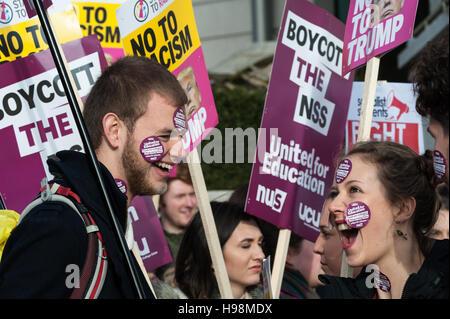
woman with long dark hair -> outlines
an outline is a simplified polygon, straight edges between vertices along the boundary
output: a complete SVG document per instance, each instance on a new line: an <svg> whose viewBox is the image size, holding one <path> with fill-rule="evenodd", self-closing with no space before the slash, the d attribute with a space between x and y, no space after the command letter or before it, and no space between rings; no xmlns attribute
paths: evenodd
<svg viewBox="0 0 450 319"><path fill-rule="evenodd" d="M242 298L263 298L262 290L256 286L260 283L260 277L264 255L262 248L263 237L256 218L244 212L241 207L228 203L220 203L212 202L211 206L226 267L232 291L233 297L237 299ZM212 262L200 216L198 213L187 229L181 243L176 261L175 278L179 288L190 298L199 299L215 299L220 297Z"/></svg>

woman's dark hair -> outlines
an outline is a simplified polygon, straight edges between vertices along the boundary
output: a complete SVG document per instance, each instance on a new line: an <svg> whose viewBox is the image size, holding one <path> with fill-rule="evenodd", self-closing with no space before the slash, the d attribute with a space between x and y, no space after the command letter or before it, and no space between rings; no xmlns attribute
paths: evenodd
<svg viewBox="0 0 450 319"><path fill-rule="evenodd" d="M214 293L218 292L218 285L213 271L211 258L208 247L200 214L198 213L193 219L191 223L188 227L183 237L176 260L175 277L177 283L180 289L186 294L188 298L199 299L204 299L211 298ZM259 227L258 221L255 217L244 212L241 206L228 203L211 202L211 206L217 230L221 249L225 245L235 229L241 221L255 221Z"/></svg>
<svg viewBox="0 0 450 319"><path fill-rule="evenodd" d="M416 109L418 113L424 116L430 115L432 117L442 125L445 135L449 132L449 77L449 35L448 30L427 44L411 69L410 78L413 84L414 91L417 95Z"/></svg>
<svg viewBox="0 0 450 319"><path fill-rule="evenodd" d="M415 198L416 206L413 216L413 229L421 250L426 255L431 247L432 241L426 236L431 230L437 218L439 204L436 193L436 180L434 172L431 151L427 151L424 155L420 156L408 147L397 143L385 141L383 142L371 141L357 143L351 151L345 156L360 155L362 159L374 164L377 169L378 178L384 186L386 197L393 205L398 205L408 198L411 197Z"/></svg>

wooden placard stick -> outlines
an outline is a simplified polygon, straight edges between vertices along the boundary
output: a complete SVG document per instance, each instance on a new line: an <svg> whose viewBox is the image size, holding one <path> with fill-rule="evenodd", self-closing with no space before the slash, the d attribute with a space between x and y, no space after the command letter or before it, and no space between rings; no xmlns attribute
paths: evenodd
<svg viewBox="0 0 450 319"><path fill-rule="evenodd" d="M155 299L158 299L152 284L144 265L143 261L138 251L136 242L135 241L133 247L132 251L139 265L140 269L143 274L144 278L145 278L148 285L152 291L153 295L154 295Z"/></svg>
<svg viewBox="0 0 450 319"><path fill-rule="evenodd" d="M372 124L372 122L374 103L377 83L379 70L380 61L380 57L374 57L369 60L366 66L365 79L362 102L361 109L360 121L357 142L370 140L370 135Z"/></svg>
<svg viewBox="0 0 450 319"><path fill-rule="evenodd" d="M285 266L286 259L290 241L291 231L287 229L280 229L277 244L274 262L272 274L272 278L271 282L273 299L279 299L279 297Z"/></svg>
<svg viewBox="0 0 450 319"><path fill-rule="evenodd" d="M193 149L187 157L188 165L196 196L200 214L204 230L214 269L214 271L222 299L233 299L233 296L221 248L215 223L213 216L203 175L198 154L197 149Z"/></svg>
<svg viewBox="0 0 450 319"><path fill-rule="evenodd" d="M162 195L153 195L152 198L153 203L156 211L158 212L159 211L159 207L160 197Z"/></svg>
<svg viewBox="0 0 450 319"><path fill-rule="evenodd" d="M380 57L374 57L369 60L366 66L365 79L362 102L360 120L357 142L363 141L367 141L370 139L370 135L372 124L372 122L374 103L377 83L379 70L380 61ZM346 253L344 250L343 252L341 270L341 277L353 277L353 269L348 265L347 260Z"/></svg>

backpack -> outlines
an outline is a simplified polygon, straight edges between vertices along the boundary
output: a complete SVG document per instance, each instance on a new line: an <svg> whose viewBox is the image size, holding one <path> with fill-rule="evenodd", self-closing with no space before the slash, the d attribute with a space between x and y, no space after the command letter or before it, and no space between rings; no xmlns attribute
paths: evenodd
<svg viewBox="0 0 450 319"><path fill-rule="evenodd" d="M94 299L98 298L103 286L106 276L108 265L107 255L99 229L91 215L87 209L81 202L80 197L70 189L55 183L49 185L45 177L41 183L42 188L39 196L24 209L17 224L19 224L33 208L45 202L51 201L64 203L71 207L80 217L85 225L85 227L88 237L88 247L85 260L80 277L79 284L76 285L69 299Z"/></svg>

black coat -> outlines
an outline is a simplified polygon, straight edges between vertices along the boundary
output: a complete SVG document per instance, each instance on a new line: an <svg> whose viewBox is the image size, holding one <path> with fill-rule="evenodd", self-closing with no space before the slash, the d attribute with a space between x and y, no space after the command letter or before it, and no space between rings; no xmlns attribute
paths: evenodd
<svg viewBox="0 0 450 319"><path fill-rule="evenodd" d="M426 258L422 266L417 273L411 274L407 280L403 289L402 299L448 299L449 295L449 240L436 241L430 253ZM338 277L326 275L319 275L319 279L326 285L315 289L322 299L373 299L376 294L376 289L367 287L365 283L367 277L372 273L364 267L355 279Z"/></svg>
<svg viewBox="0 0 450 319"><path fill-rule="evenodd" d="M71 294L73 288L67 288L66 280L70 283L70 275L74 274L73 265L77 265L81 271L85 261L87 250L87 236L85 226L77 213L66 204L59 202L48 202L35 207L12 232L5 246L0 266L0 298L68 298ZM108 256L108 266L106 278L99 298L137 298L137 294L123 254L101 194L97 181L85 154L72 151L57 152L57 158L48 160L49 170L55 177L55 181L63 186L68 187L80 197L82 202L89 211L100 230ZM121 193L109 171L100 162L100 169L115 213L123 229L125 229L127 214L127 197ZM153 297L134 257L132 255L132 261L138 271L140 280L143 284L147 299Z"/></svg>

